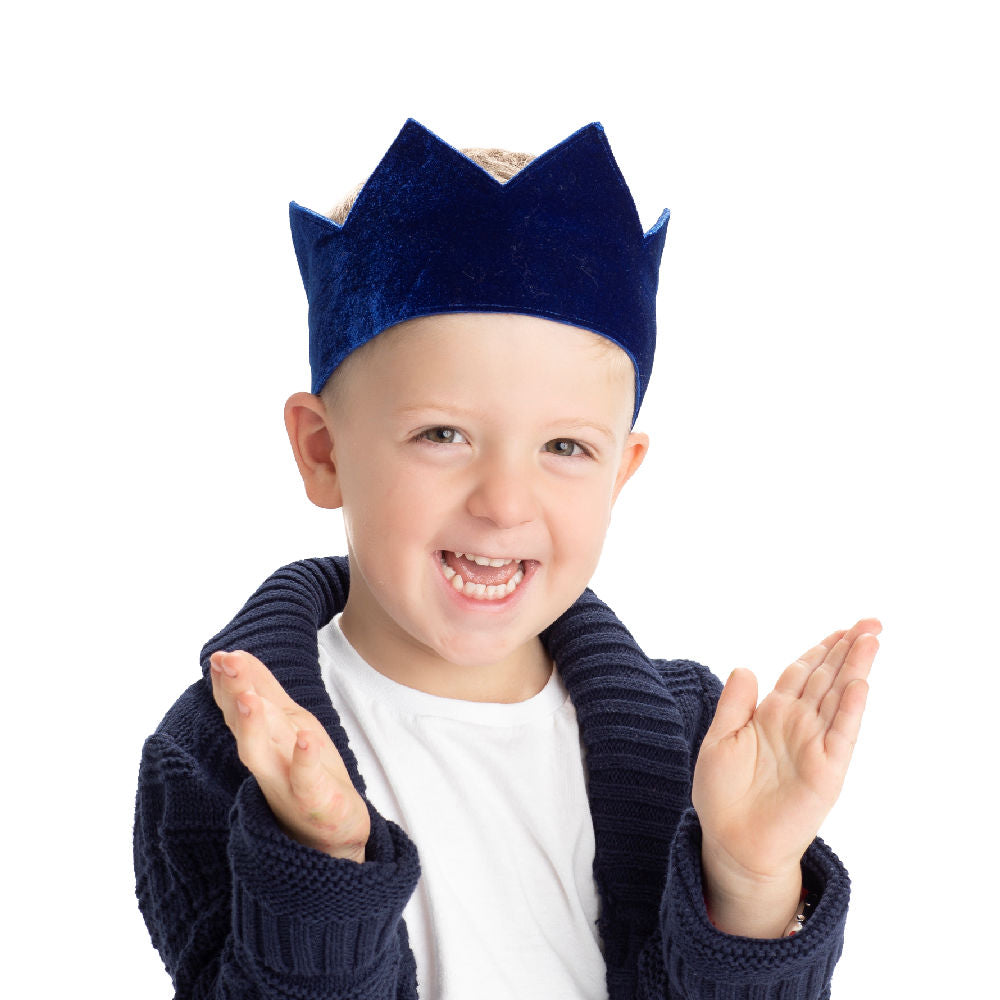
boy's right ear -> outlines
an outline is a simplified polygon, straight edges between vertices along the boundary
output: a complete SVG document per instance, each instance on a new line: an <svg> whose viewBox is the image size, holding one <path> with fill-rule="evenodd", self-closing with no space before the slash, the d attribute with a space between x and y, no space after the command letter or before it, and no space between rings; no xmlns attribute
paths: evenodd
<svg viewBox="0 0 1000 1000"><path fill-rule="evenodd" d="M327 411L320 396L306 392L297 392L285 402L284 415L286 428L298 468L303 480L307 495L312 502L321 508L336 509L342 506L342 499L334 454L333 442L328 423Z"/></svg>

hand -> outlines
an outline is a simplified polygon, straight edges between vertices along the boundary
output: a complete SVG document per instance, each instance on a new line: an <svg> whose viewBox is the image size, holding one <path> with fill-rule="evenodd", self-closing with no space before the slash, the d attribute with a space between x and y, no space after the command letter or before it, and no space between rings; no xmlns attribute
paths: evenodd
<svg viewBox="0 0 1000 1000"><path fill-rule="evenodd" d="M235 737L241 762L252 772L280 826L292 839L336 857L363 862L370 831L370 817L366 806L351 781L341 756L318 720L292 700L264 664L250 653L216 651L210 658L214 698Z"/></svg>
<svg viewBox="0 0 1000 1000"><path fill-rule="evenodd" d="M858 622L849 632L836 631L789 666L780 677L773 691L757 706L757 680L751 671L737 668L729 678L700 751L694 772L692 800L702 826L706 889L719 895L746 896L746 887L783 883L785 895L801 858L839 795L860 726L868 690L867 677L877 649L881 622L869 617Z"/></svg>

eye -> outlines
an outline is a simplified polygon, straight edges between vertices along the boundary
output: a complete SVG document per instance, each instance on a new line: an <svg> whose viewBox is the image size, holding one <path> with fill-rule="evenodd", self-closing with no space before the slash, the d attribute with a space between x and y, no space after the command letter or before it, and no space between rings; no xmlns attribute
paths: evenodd
<svg viewBox="0 0 1000 1000"><path fill-rule="evenodd" d="M461 432L454 428L445 426L441 426L431 428L422 432L418 435L418 439L426 440L435 444L445 444L464 443L465 439Z"/></svg>
<svg viewBox="0 0 1000 1000"><path fill-rule="evenodd" d="M589 451L578 442L572 439L553 439L545 444L544 448L548 453L566 457L574 457L589 456Z"/></svg>

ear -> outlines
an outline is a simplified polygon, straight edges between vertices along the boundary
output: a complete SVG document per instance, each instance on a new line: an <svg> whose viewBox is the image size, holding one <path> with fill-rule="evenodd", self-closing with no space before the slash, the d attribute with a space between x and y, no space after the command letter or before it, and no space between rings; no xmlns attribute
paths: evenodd
<svg viewBox="0 0 1000 1000"><path fill-rule="evenodd" d="M320 508L335 509L342 506L342 498L337 474L334 445L329 423L329 417L322 399L317 395L305 392L297 392L285 402L284 417L286 428L298 468L303 480L308 498Z"/></svg>
<svg viewBox="0 0 1000 1000"><path fill-rule="evenodd" d="M647 453L649 445L648 434L637 432L629 432L616 476L612 497L612 506L616 500L622 488L640 466Z"/></svg>

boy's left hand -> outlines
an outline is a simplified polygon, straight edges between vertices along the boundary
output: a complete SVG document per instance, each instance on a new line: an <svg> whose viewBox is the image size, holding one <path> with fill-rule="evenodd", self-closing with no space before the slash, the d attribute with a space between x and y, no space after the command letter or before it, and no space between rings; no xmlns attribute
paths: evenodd
<svg viewBox="0 0 1000 1000"><path fill-rule="evenodd" d="M720 697L713 722L705 736L694 771L692 799L702 830L702 854L708 893L748 896L754 886L764 888L798 877L800 860L838 797L860 727L868 690L867 677L879 645L876 636L883 628L877 618L862 619L849 632L837 631L799 658L782 673L773 691L757 706L757 680L751 671L739 668L732 673Z"/></svg>

